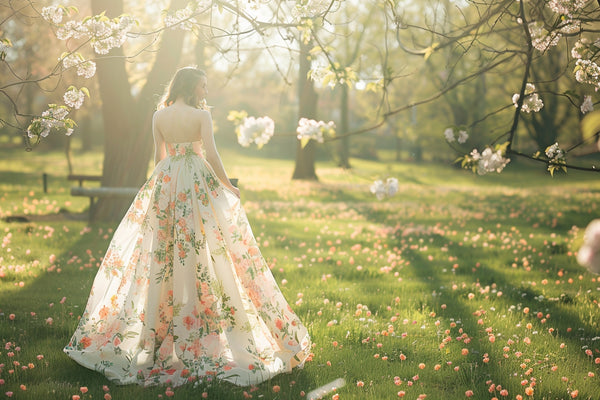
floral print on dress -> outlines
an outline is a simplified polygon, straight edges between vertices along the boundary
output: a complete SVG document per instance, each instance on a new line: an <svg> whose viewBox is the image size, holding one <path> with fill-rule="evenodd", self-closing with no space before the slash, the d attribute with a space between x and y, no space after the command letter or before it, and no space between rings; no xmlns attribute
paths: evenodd
<svg viewBox="0 0 600 400"><path fill-rule="evenodd" d="M167 144L168 156L157 165L152 175L140 190L116 231L94 281L86 308L72 337L64 351L81 365L100 372L119 384L137 383L146 386L166 383L175 386L210 376L244 386L258 383L303 364L310 352L311 342L307 331L283 296L261 254L239 199L222 185L198 148L199 142Z"/></svg>

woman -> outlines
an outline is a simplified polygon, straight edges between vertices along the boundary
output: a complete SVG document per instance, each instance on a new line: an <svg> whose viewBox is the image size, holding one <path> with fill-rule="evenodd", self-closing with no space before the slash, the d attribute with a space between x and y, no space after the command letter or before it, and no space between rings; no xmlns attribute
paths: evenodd
<svg viewBox="0 0 600 400"><path fill-rule="evenodd" d="M207 78L203 71L190 67L177 70L153 118L153 131L155 146L155 170L139 192L116 231L94 281L85 311L71 340L63 351L83 366L102 372L110 379L120 384L138 383L144 385L167 383L174 386L211 376L244 386L258 383L303 364L310 352L310 339L307 331L285 300L260 252L239 199L240 192L229 180L215 146L210 113L201 107L207 94Z"/></svg>

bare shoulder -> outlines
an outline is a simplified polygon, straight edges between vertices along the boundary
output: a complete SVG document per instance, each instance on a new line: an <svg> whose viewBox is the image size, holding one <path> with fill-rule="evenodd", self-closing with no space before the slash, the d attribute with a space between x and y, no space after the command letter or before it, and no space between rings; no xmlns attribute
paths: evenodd
<svg viewBox="0 0 600 400"><path fill-rule="evenodd" d="M168 107L164 107L159 109L155 111L154 110L154 115L155 117L163 114L167 111Z"/></svg>
<svg viewBox="0 0 600 400"><path fill-rule="evenodd" d="M163 108L159 110L154 111L153 118L152 118L154 122L155 122L163 118L163 116L165 113L166 108Z"/></svg>
<svg viewBox="0 0 600 400"><path fill-rule="evenodd" d="M194 117L194 119L198 125L200 125L201 129L206 132L206 128L210 125L212 125L212 118L210 112L206 110L198 109L194 109L193 113Z"/></svg>
<svg viewBox="0 0 600 400"><path fill-rule="evenodd" d="M197 117L198 118L204 122L205 121L210 121L212 118L210 112L210 111L202 109L196 109L195 108L194 113Z"/></svg>

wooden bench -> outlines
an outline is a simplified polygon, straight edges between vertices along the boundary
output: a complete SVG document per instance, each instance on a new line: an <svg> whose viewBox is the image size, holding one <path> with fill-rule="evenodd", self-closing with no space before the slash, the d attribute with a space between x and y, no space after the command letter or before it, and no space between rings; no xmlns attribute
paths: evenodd
<svg viewBox="0 0 600 400"><path fill-rule="evenodd" d="M79 186L82 187L84 181L95 181L99 182L103 179L101 175L88 175L74 174L70 174L67 176L67 180L72 181L77 181L79 182Z"/></svg>
<svg viewBox="0 0 600 400"><path fill-rule="evenodd" d="M88 197L90 201L89 210L89 220L92 221L94 202L95 204L95 199L102 197L116 197L133 199L140 189L141 188L129 187L83 187L82 185L84 181L101 181L102 176L88 175L79 175L69 174L67 180L75 180L79 181L79 187L71 187L71 196ZM239 179L233 178L229 180L236 187Z"/></svg>
<svg viewBox="0 0 600 400"><path fill-rule="evenodd" d="M95 199L102 197L116 197L133 199L138 192L140 188L128 187L93 187L89 188L80 186L78 187L71 187L71 195L74 196L89 197L90 201L89 212L89 219L92 220L94 203L95 203Z"/></svg>

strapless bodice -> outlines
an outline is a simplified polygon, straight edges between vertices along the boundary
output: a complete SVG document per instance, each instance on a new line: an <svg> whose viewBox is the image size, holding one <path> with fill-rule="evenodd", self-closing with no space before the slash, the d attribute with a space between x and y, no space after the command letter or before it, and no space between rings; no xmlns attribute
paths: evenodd
<svg viewBox="0 0 600 400"><path fill-rule="evenodd" d="M182 157L193 156L193 155L202 157L203 155L201 149L201 141L195 141L192 142L166 143L167 152L168 156L173 157Z"/></svg>

